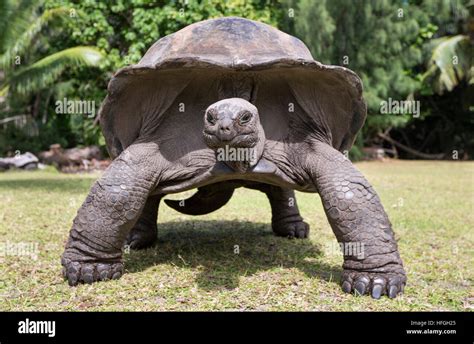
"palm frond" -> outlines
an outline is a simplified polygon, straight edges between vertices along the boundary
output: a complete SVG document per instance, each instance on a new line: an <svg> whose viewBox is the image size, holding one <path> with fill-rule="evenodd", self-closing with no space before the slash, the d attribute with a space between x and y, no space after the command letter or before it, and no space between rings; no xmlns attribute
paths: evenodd
<svg viewBox="0 0 474 344"><path fill-rule="evenodd" d="M31 43L35 37L48 23L57 18L68 15L68 9L64 8L56 8L47 10L38 18L34 22L28 26L22 34L16 37L14 44L6 48L6 49L2 55L0 55L0 67L7 69L12 65L12 61L14 57L22 54L30 47Z"/></svg>
<svg viewBox="0 0 474 344"><path fill-rule="evenodd" d="M79 46L61 51L48 56L36 62L30 66L21 69L8 78L2 89L8 87L10 92L14 92L22 94L26 94L34 92L46 87L52 84L66 68L73 66L97 66L103 57L103 54L97 49L93 47L83 46Z"/></svg>
<svg viewBox="0 0 474 344"><path fill-rule="evenodd" d="M18 37L22 35L31 24L32 19L35 17L35 12L43 1L20 0L22 1L0 0L0 54L3 54L10 47L14 45Z"/></svg>
<svg viewBox="0 0 474 344"><path fill-rule="evenodd" d="M1 85L0 92L0 100L0 104L2 104L3 99L1 99L2 98L3 98L7 95L9 90L9 85L7 84L3 84L5 85Z"/></svg>
<svg viewBox="0 0 474 344"><path fill-rule="evenodd" d="M423 76L423 82L430 84L433 89L436 93L441 95L446 91L450 92L459 84L464 80L470 80L472 76L470 77L472 65L472 47L468 36L462 35L458 35L450 37L444 37L437 40L428 63L428 69Z"/></svg>
<svg viewBox="0 0 474 344"><path fill-rule="evenodd" d="M0 0L0 53L2 50L2 42L4 41L3 37L6 31L7 31L8 23L7 19L10 15L11 11L11 5L10 1L6 0Z"/></svg>

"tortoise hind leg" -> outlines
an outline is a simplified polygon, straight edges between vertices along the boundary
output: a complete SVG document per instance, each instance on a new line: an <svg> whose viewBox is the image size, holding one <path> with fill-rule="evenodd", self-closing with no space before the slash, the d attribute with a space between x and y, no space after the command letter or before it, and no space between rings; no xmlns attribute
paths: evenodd
<svg viewBox="0 0 474 344"><path fill-rule="evenodd" d="M259 190L265 193L269 199L272 211L272 229L275 235L284 237L295 238L307 238L309 235L309 225L303 221L298 208L295 195L294 190L279 187L268 184L259 184L245 185L249 188Z"/></svg>
<svg viewBox="0 0 474 344"><path fill-rule="evenodd" d="M157 219L160 200L165 195L155 195L149 197L146 202L141 215L127 237L127 244L132 249L144 249L153 246L157 239Z"/></svg>

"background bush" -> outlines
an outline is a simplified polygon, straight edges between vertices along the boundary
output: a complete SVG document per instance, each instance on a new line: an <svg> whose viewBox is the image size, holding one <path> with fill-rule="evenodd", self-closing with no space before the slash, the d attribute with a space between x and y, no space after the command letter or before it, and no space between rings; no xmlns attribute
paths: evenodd
<svg viewBox="0 0 474 344"><path fill-rule="evenodd" d="M241 0L219 1L215 0L182 2L176 1L114 0L106 3L97 1L46 0L39 6L16 7L25 18L37 18L48 11L64 11L58 20L51 20L38 31L24 55L27 61L33 61L69 48L79 46L95 47L104 56L97 65L79 64L66 68L50 82L32 92L8 92L0 102L0 119L19 114L31 114L37 129L38 136L32 136L9 125L4 129L0 128L0 154L4 155L15 150L39 151L47 148L51 143L60 143L65 147L95 144L104 146L104 140L94 120L80 115L64 115L55 113L55 102L64 98L95 101L97 108L105 96L108 80L116 70L127 65L137 63L151 45L158 39L197 21L224 16L239 16L267 23L302 39L309 47L315 59L327 64L343 65L357 72L363 80L369 115L367 122L351 154L352 158L361 158L363 145L398 149L399 156L406 158L421 157L382 138L381 133L417 152L447 157L456 149L464 159L472 157L474 152L474 126L472 96L472 45L468 28L473 26L468 1L456 0L432 1L428 0L406 1L368 0L354 2L343 0L323 0L249 1ZM422 113L418 119L409 114L386 115L380 114L380 103L391 98L396 100L413 99L420 100ZM462 44L443 45L435 57L434 53L442 40L462 36ZM439 64L440 55L448 61L455 55L461 59L461 65ZM0 78L8 81L9 71L4 65ZM452 75L451 86L446 84L446 75Z"/></svg>

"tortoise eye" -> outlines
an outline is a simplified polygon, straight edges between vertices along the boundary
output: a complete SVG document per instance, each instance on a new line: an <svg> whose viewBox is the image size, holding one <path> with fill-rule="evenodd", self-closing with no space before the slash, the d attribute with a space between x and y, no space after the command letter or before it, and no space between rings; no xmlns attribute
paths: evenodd
<svg viewBox="0 0 474 344"><path fill-rule="evenodd" d="M208 112L206 116L206 118L207 122L211 124L212 125L214 125L216 123L216 119L215 118L212 114Z"/></svg>
<svg viewBox="0 0 474 344"><path fill-rule="evenodd" d="M247 112L245 113L241 116L239 120L240 124L244 124L249 122L252 118L252 115L249 113Z"/></svg>

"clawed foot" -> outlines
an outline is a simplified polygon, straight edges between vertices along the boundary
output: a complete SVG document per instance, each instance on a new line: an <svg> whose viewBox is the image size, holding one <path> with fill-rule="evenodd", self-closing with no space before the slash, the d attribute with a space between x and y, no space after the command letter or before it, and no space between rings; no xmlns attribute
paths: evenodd
<svg viewBox="0 0 474 344"><path fill-rule="evenodd" d="M126 243L131 249L144 249L153 246L157 239L157 228L150 228L138 223L134 227L129 234L127 238Z"/></svg>
<svg viewBox="0 0 474 344"><path fill-rule="evenodd" d="M356 295L364 295L369 294L375 299L379 299L382 295L386 295L390 298L394 298L399 294L403 293L404 288L406 281L406 277L404 273L395 272L393 273L385 273L369 272L349 270L344 270L341 281L342 283L342 288L344 292L349 293L353 292Z"/></svg>
<svg viewBox="0 0 474 344"><path fill-rule="evenodd" d="M306 222L302 221L298 221L294 222L282 222L276 223L272 225L273 231L275 235L284 237L293 238L307 238L309 235L309 231L310 227Z"/></svg>
<svg viewBox="0 0 474 344"><path fill-rule="evenodd" d="M68 280L69 286L75 286L81 283L90 284L97 281L104 281L114 279L119 279L123 273L123 262L103 262L97 263L72 261L66 258L62 258L63 272L63 277Z"/></svg>

